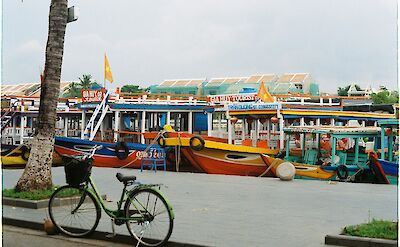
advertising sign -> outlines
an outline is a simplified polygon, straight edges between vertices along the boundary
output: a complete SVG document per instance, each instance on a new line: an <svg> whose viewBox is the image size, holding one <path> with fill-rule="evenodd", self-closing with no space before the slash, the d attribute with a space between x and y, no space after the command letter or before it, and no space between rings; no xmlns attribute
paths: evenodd
<svg viewBox="0 0 400 247"><path fill-rule="evenodd" d="M83 89L82 91L81 89L82 101L83 103L88 102L101 102L103 99L105 95L105 89L95 90L87 90Z"/></svg>
<svg viewBox="0 0 400 247"><path fill-rule="evenodd" d="M255 101L258 99L257 94L253 93L251 94L235 94L217 95L213 95L207 96L207 102L213 103L232 102L251 101Z"/></svg>
<svg viewBox="0 0 400 247"><path fill-rule="evenodd" d="M259 110L276 110L281 109L281 104L279 103L243 103L241 104L232 104L228 105L228 110L231 111L240 111Z"/></svg>

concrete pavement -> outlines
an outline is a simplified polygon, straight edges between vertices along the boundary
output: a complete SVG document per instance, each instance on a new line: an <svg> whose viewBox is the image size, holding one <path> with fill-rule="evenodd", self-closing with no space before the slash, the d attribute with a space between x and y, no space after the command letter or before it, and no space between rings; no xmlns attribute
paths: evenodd
<svg viewBox="0 0 400 247"><path fill-rule="evenodd" d="M3 243L2 243L4 247L23 247L30 246L53 247L55 246L60 247L77 247L75 246L84 247L127 247L132 245L95 240L78 238L71 238L65 237L61 235L53 235L49 236L43 231L34 230L23 228L6 225L3 225L2 232L3 230Z"/></svg>
<svg viewBox="0 0 400 247"><path fill-rule="evenodd" d="M348 183L332 183L324 181L298 180L286 182L271 178L244 177L202 174L144 171L142 174L139 170L124 169L123 173L137 176L140 181L150 183L161 183L165 185L162 190L174 207L175 215L174 229L170 240L175 242L211 246L323 246L325 234L338 234L341 228L347 225L363 223L373 218L391 220L397 220L397 187L390 185L356 184ZM115 206L121 190L121 185L114 176L118 169L102 168L94 168L93 177L102 194L107 194L112 201L110 205ZM46 216L46 210L23 209L3 206L3 217L8 217L16 219L25 219L41 223ZM3 170L3 188L9 188L13 187L23 170ZM53 182L60 185L65 183L63 167L53 168ZM104 213L98 228L102 231L111 231L110 219ZM117 232L124 235L128 234L124 225L116 228Z"/></svg>

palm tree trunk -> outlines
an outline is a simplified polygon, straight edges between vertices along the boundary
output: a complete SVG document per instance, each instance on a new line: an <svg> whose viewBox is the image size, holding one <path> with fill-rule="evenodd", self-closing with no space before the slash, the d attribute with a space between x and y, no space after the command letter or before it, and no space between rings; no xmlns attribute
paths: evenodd
<svg viewBox="0 0 400 247"><path fill-rule="evenodd" d="M65 31L66 31L68 7L68 0L52 0L50 6L48 39L46 47L46 56L44 76L41 87L39 114L35 135L33 139L30 156L25 169L15 188L18 191L29 191L50 188L52 185L51 171L52 163L52 158L54 142L57 104L59 97L61 70L63 54Z"/></svg>

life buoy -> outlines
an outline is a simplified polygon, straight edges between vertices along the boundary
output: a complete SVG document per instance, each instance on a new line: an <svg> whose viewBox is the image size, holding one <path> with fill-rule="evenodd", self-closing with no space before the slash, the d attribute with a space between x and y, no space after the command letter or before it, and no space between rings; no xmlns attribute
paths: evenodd
<svg viewBox="0 0 400 247"><path fill-rule="evenodd" d="M191 136L189 143L191 148L196 151L200 151L203 150L204 146L205 146L205 142L203 138L199 136L193 136L192 138Z"/></svg>
<svg viewBox="0 0 400 247"><path fill-rule="evenodd" d="M123 160L127 158L129 154L129 149L126 143L124 142L118 142L116 145L115 149L115 153L118 159Z"/></svg>
<svg viewBox="0 0 400 247"><path fill-rule="evenodd" d="M30 154L30 149L26 146L25 145L20 148L21 154L21 158L26 161L28 161Z"/></svg>
<svg viewBox="0 0 400 247"><path fill-rule="evenodd" d="M340 179L346 179L348 176L348 168L344 165L340 165L337 167L336 174L337 172L337 177Z"/></svg>
<svg viewBox="0 0 400 247"><path fill-rule="evenodd" d="M166 146L166 136L165 138L164 134L160 135L157 139L157 142L160 147L165 148Z"/></svg>

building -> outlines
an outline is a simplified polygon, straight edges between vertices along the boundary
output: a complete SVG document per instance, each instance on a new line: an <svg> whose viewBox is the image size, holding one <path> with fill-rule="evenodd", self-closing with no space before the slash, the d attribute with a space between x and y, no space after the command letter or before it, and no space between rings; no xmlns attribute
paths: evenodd
<svg viewBox="0 0 400 247"><path fill-rule="evenodd" d="M261 83L264 83L271 94L291 94L312 95L319 96L319 86L313 79L309 73L287 73L280 76L273 74L257 74L246 77L228 77L205 79L192 79L170 80L166 80L159 85L150 86L150 94L187 94L197 96L201 96L225 94L235 94L245 92L257 92Z"/></svg>
<svg viewBox="0 0 400 247"><path fill-rule="evenodd" d="M40 83L28 83L24 84L8 85L4 85L4 83L2 83L1 88L1 96L21 96L36 97L40 97L41 85ZM61 95L66 91L68 87L71 82L61 82L60 85L60 95Z"/></svg>

